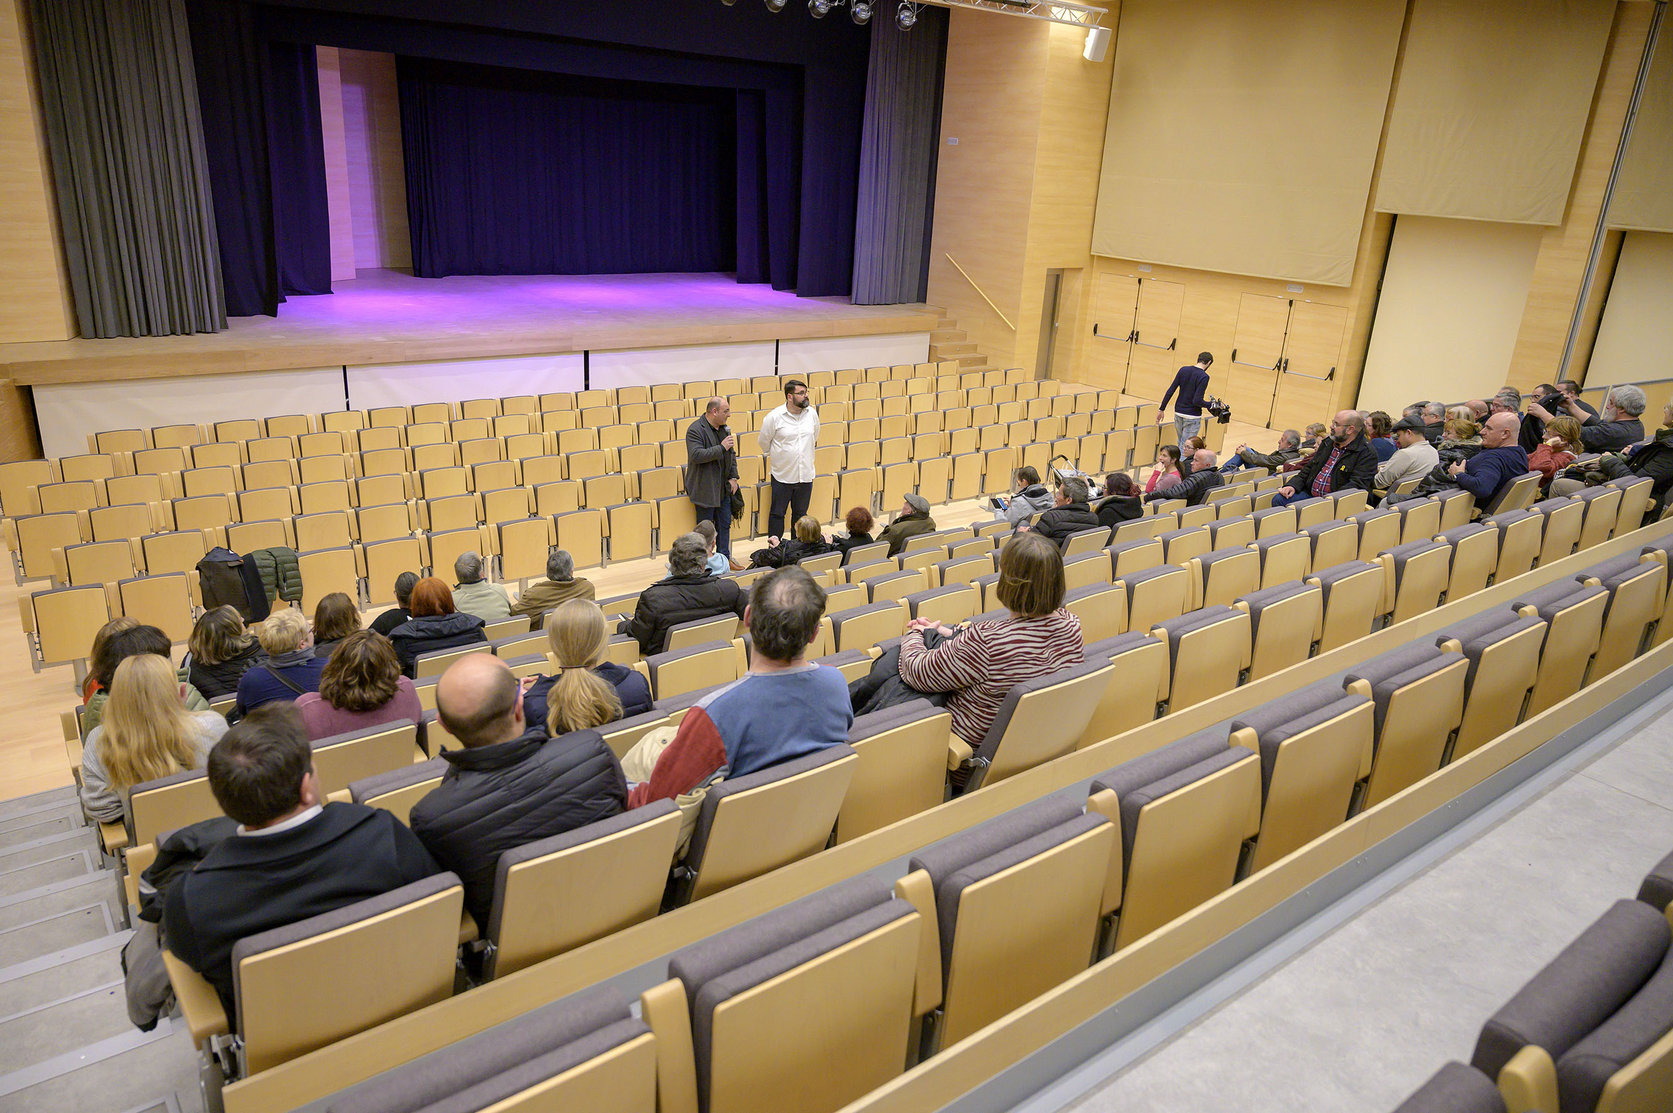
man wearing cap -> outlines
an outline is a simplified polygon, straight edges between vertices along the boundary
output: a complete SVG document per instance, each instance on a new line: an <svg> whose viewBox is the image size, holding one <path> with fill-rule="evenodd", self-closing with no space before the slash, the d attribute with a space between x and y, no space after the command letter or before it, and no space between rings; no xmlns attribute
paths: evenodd
<svg viewBox="0 0 1673 1113"><path fill-rule="evenodd" d="M1438 450L1428 441L1423 421L1410 417L1404 417L1392 427L1392 434L1397 447L1394 454L1376 472L1374 486L1379 491L1387 491L1410 479L1421 479L1439 464Z"/></svg>
<svg viewBox="0 0 1673 1113"><path fill-rule="evenodd" d="M878 535L877 541L889 543L888 555L892 557L899 554L911 537L935 531L936 525L929 515L930 506L927 500L915 493L909 493L905 495L903 508L894 521Z"/></svg>

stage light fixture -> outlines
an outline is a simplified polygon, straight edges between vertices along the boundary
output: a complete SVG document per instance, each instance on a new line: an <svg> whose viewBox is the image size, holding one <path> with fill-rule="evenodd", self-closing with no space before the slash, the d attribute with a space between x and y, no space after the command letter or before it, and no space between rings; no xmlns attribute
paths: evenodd
<svg viewBox="0 0 1673 1113"><path fill-rule="evenodd" d="M903 31L911 29L915 24L917 17L917 5L908 0L903 0L896 12L896 23L898 28Z"/></svg>
<svg viewBox="0 0 1673 1113"><path fill-rule="evenodd" d="M769 11L774 13L781 12L786 4L787 0L764 0L764 4Z"/></svg>
<svg viewBox="0 0 1673 1113"><path fill-rule="evenodd" d="M736 4L737 0L720 0L724 5L729 7Z"/></svg>
<svg viewBox="0 0 1673 1113"><path fill-rule="evenodd" d="M832 0L808 0L808 8L810 16L815 19L822 19L830 12L832 5Z"/></svg>
<svg viewBox="0 0 1673 1113"><path fill-rule="evenodd" d="M868 0L853 0L850 9L851 18L855 24L864 25L868 23L873 13L873 4Z"/></svg>

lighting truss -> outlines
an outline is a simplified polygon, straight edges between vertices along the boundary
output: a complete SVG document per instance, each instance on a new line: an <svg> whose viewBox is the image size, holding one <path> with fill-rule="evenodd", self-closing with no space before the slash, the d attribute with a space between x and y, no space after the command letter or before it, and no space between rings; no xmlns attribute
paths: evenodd
<svg viewBox="0 0 1673 1113"><path fill-rule="evenodd" d="M916 6L931 5L974 9L1088 28L1100 26L1106 11L1102 8L1057 1L1032 3L1025 0L919 0Z"/></svg>

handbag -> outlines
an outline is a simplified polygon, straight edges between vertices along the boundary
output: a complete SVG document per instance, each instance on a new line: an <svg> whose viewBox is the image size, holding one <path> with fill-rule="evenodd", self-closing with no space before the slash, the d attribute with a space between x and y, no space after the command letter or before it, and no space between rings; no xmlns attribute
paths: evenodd
<svg viewBox="0 0 1673 1113"><path fill-rule="evenodd" d="M729 506L733 521L740 521L744 516L746 511L745 500L741 491L732 491L729 496Z"/></svg>

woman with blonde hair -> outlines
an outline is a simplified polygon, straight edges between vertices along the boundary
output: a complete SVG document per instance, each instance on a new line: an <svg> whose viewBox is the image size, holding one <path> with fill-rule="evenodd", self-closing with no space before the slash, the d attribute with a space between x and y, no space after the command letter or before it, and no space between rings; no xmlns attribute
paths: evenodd
<svg viewBox="0 0 1673 1113"><path fill-rule="evenodd" d="M127 817L129 792L136 785L182 771L203 767L210 749L228 728L225 718L213 711L190 712L183 703L182 686L169 659L155 654L139 654L125 659L117 666L102 724L89 734L83 749L81 799L86 813L97 822L114 821Z"/></svg>
<svg viewBox="0 0 1673 1113"><path fill-rule="evenodd" d="M274 701L292 701L304 693L317 691L325 661L314 657L312 635L308 621L300 612L289 608L273 612L260 626L259 639L267 660L253 667L242 676L237 687L237 701L231 718L236 720L255 708Z"/></svg>
<svg viewBox="0 0 1673 1113"><path fill-rule="evenodd" d="M1547 490L1557 474L1574 461L1581 449L1581 426L1579 420L1566 415L1559 415L1546 422L1542 442L1528 455L1528 470L1542 473L1541 488Z"/></svg>
<svg viewBox="0 0 1673 1113"><path fill-rule="evenodd" d="M594 601L577 599L562 604L549 614L546 624L550 660L558 671L535 678L523 697L525 719L529 724L543 723L552 737L578 730L589 729L652 709L648 681L636 671L603 659L608 636L603 612Z"/></svg>

